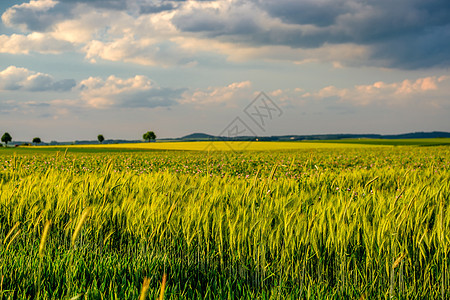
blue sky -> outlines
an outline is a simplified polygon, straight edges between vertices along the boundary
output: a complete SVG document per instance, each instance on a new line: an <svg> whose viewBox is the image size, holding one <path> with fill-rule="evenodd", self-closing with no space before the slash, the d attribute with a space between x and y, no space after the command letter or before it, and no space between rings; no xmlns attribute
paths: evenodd
<svg viewBox="0 0 450 300"><path fill-rule="evenodd" d="M0 130L9 132L15 140L30 140L37 135L44 141L94 139L101 133L107 138L139 139L145 131L152 130L160 137L177 137L196 132L219 134L237 117L257 135L340 133L397 133L417 131L450 130L450 3L446 0L400 0L396 1L330 0L223 0L214 1L152 0L39 0L31 1L1 0L0 5ZM257 125L244 111L262 90L280 110L280 114L267 119L263 127Z"/></svg>

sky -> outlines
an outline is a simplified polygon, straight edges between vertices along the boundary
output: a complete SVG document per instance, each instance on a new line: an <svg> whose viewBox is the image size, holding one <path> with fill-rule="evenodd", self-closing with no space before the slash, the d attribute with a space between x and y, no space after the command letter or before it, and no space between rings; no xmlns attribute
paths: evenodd
<svg viewBox="0 0 450 300"><path fill-rule="evenodd" d="M30 1L0 0L0 131L10 133L14 140L31 141L34 136L46 141L95 140L100 133L107 139L141 139L144 132L151 130L160 138L179 137L196 132L227 136L246 135L268 136L273 135L345 133L370 133L391 134L422 131L450 131L450 2L446 0L218 0L34 0Z"/></svg>

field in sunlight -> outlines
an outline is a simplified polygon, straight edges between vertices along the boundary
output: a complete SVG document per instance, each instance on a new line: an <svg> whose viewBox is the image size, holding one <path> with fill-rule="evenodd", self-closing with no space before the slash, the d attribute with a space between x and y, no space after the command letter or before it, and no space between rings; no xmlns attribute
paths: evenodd
<svg viewBox="0 0 450 300"><path fill-rule="evenodd" d="M168 278L162 295L166 299L449 299L450 256L450 147L374 146L346 144L304 143L249 143L246 151L164 151L169 148L176 150L203 150L206 143L154 143L122 145L73 146L68 148L30 147L0 149L0 299L139 299L144 289L150 299L157 299L161 293L162 278ZM214 147L227 150L228 143L215 142ZM232 143L233 148L244 149L243 143ZM132 146L145 150L126 149Z"/></svg>
<svg viewBox="0 0 450 300"><path fill-rule="evenodd" d="M343 148L361 148L369 146L374 147L378 147L383 145L368 145L360 143L337 143L315 142L246 142L229 142L215 141L213 142L204 141L200 142L164 142L117 144L80 145L60 146L57 148L65 148L106 149L125 149L148 150L179 150L202 151L261 151L284 150L307 149L320 149ZM35 148L45 148L45 146Z"/></svg>

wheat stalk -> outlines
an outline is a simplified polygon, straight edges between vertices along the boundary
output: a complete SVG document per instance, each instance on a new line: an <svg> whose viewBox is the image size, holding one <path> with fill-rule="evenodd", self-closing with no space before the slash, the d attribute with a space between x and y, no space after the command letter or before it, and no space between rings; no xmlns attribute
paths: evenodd
<svg viewBox="0 0 450 300"><path fill-rule="evenodd" d="M160 293L159 298L159 300L163 300L164 296L165 289L167 277L166 273L164 273L163 276L162 280Z"/></svg>
<svg viewBox="0 0 450 300"><path fill-rule="evenodd" d="M92 208L88 207L83 212L78 222L74 232L72 236L72 241L71 239L72 245L74 245L77 238L79 234L84 223L88 217Z"/></svg>
<svg viewBox="0 0 450 300"><path fill-rule="evenodd" d="M44 230L41 239L39 249L39 256L42 257L43 255L49 230L51 225L51 220L48 220L45 225L44 228Z"/></svg>
<svg viewBox="0 0 450 300"><path fill-rule="evenodd" d="M146 277L145 277L142 285L140 295L139 300L143 300L146 299L149 287L150 281L150 279Z"/></svg>

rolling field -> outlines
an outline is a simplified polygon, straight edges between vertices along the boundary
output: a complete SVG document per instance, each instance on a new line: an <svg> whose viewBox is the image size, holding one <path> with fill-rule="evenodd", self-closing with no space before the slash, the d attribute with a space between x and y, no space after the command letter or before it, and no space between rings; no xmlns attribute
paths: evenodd
<svg viewBox="0 0 450 300"><path fill-rule="evenodd" d="M171 150L205 150L209 142L193 143L153 143L126 145L75 146L58 148L32 147L0 150L0 299L156 299L315 299L449 299L450 283L450 147L391 146L338 143L232 143L232 151L166 151ZM215 150L227 150L231 145L219 142L211 144Z"/></svg>
<svg viewBox="0 0 450 300"><path fill-rule="evenodd" d="M352 148L368 147L364 144L330 143L298 142L252 142L248 141L240 142L236 141L216 142L202 141L200 142L169 142L147 143L121 144L108 144L86 145L82 145L60 146L55 148L62 150L68 149L71 150L81 149L102 150L108 149L123 150L173 150L184 151L264 151L285 150L308 149ZM45 147L35 147L38 148L47 148Z"/></svg>
<svg viewBox="0 0 450 300"><path fill-rule="evenodd" d="M407 145L414 146L437 146L450 145L450 138L425 138L421 139L351 139L331 140L319 141L319 143L325 143L348 144L354 144L375 145L382 145L403 146Z"/></svg>
<svg viewBox="0 0 450 300"><path fill-rule="evenodd" d="M49 153L57 151L73 153L132 152L165 151L248 151L267 151L290 150L326 149L347 148L380 147L403 146L445 146L450 145L450 138L437 138L433 139L399 139L395 140L383 139L352 139L313 141L283 142L261 141L257 142L253 141L234 141L212 142L208 141L192 142L168 142L146 143L102 144L78 145L44 146L37 146L1 149L0 155L7 153L11 154L16 153Z"/></svg>

